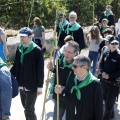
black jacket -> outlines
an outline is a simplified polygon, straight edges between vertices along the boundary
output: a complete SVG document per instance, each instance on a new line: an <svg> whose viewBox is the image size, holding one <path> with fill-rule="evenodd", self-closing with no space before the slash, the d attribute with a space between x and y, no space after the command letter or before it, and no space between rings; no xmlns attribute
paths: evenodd
<svg viewBox="0 0 120 120"><path fill-rule="evenodd" d="M109 23L108 21L108 26L115 25L114 15L109 15L108 17L106 16L105 15L103 11L99 20L99 24L100 23L103 21L101 20L105 18L108 19Z"/></svg>
<svg viewBox="0 0 120 120"><path fill-rule="evenodd" d="M68 82L70 77L74 76L73 70L72 69L67 67L63 68L64 64L63 66L63 61L64 57L62 56L60 57L61 61L62 62L59 62L58 68L58 72L59 78L58 76L59 80L59 85L64 86L66 86ZM60 108L66 108L66 101L64 96L60 95L59 99L60 97L60 99L59 103L60 101L59 105L60 103ZM55 80L54 78L55 82L54 80L54 86L57 84L56 79L56 67L53 71L55 74ZM57 100L57 96L55 92L53 92L53 99ZM69 66L69 63L68 64Z"/></svg>
<svg viewBox="0 0 120 120"><path fill-rule="evenodd" d="M119 78L120 74L120 51L118 50L117 50L113 52L109 51L108 50L105 54L104 52L100 65L101 73L104 72L106 72L109 76L109 80L115 81L118 76Z"/></svg>
<svg viewBox="0 0 120 120"><path fill-rule="evenodd" d="M26 54L25 55L23 60L23 64L21 64L20 59L21 54L18 49L17 49L14 62L13 67L11 69L11 74L12 72L13 76L15 76L18 81L19 86L25 87L27 89L33 91L37 91L37 88L40 87L40 88L43 87L44 75L44 61L42 53L40 48L39 47L35 47L30 53Z"/></svg>
<svg viewBox="0 0 120 120"><path fill-rule="evenodd" d="M65 44L64 42L64 38L68 35L74 36L73 37L75 42L76 41L79 45L80 49L81 50L85 48L85 43L83 29L81 27L77 30L73 31L69 31L69 34L66 34L65 31L67 27L66 25L64 28L64 32L63 30L60 36L59 41L60 42L62 42L62 45L61 46ZM70 25L69 27L71 27Z"/></svg>
<svg viewBox="0 0 120 120"><path fill-rule="evenodd" d="M74 81L74 77L71 77L70 81L69 79L69 82L66 87L62 94L66 94L65 95L67 99L67 103L66 116L66 120L102 120L103 118L103 100L102 89L101 85L99 81L95 80L91 83L85 87L84 86L81 90L81 100L78 100L76 96L76 90L73 91L73 93L70 92L72 87L73 86L75 85ZM78 79L78 84L80 83Z"/></svg>

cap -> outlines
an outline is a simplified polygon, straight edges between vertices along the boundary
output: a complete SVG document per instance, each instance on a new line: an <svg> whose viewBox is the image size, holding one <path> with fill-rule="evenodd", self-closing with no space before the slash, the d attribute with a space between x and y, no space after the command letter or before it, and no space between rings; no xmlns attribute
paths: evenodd
<svg viewBox="0 0 120 120"><path fill-rule="evenodd" d="M32 35L32 30L31 29L27 27L22 27L24 28L21 28L18 35L21 36L27 36Z"/></svg>
<svg viewBox="0 0 120 120"><path fill-rule="evenodd" d="M109 43L119 43L118 38L116 37L112 37L109 39Z"/></svg>

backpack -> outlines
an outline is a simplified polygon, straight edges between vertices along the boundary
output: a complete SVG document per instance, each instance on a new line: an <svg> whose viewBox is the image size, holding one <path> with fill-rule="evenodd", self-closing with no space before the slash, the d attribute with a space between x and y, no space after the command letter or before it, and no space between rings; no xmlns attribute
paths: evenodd
<svg viewBox="0 0 120 120"><path fill-rule="evenodd" d="M14 98L18 95L19 91L19 86L17 81L15 77L11 74L11 78L12 86L12 98Z"/></svg>

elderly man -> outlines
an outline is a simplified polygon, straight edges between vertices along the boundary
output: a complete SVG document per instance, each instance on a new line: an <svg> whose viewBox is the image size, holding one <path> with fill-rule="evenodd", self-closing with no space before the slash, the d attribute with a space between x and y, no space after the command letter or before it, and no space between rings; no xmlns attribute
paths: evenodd
<svg viewBox="0 0 120 120"><path fill-rule="evenodd" d="M106 51L108 52L104 53L100 64L101 74L102 72L102 78L101 80L103 88L103 95L105 102L105 111L103 120L111 120L109 119L114 118L114 106L116 98L117 97L119 88L116 83L117 78L120 77L120 50L118 49L119 45L118 38L116 37L111 37L109 40L110 46L109 44L110 50L111 51Z"/></svg>
<svg viewBox="0 0 120 120"><path fill-rule="evenodd" d="M99 20L99 23L103 22L102 21L102 19L106 18L108 21L108 26L115 25L114 16L113 12L111 11L112 7L111 5L107 5L105 10L104 13L103 11Z"/></svg>
<svg viewBox="0 0 120 120"><path fill-rule="evenodd" d="M67 102L66 116L66 120L102 120L103 114L103 105L102 92L102 88L100 83L98 79L94 76L92 74L89 69L90 69L91 63L89 58L84 56L78 56L74 58L74 61L72 69L73 69L75 76L74 76L70 78L68 83L65 89L62 89L61 85L56 85L55 90L55 92L60 94L66 96Z"/></svg>
<svg viewBox="0 0 120 120"><path fill-rule="evenodd" d="M60 56L58 62L58 74L59 82L63 89L66 85L67 85L68 81L71 76L74 76L73 72L71 68L72 68L74 57L78 54L79 48L78 42L77 44L75 41L68 41L64 46L64 48L63 55ZM64 96L60 96L60 107L59 120L62 120L63 118L64 113L66 108L66 101ZM55 101L54 109L54 113L53 120L57 120L57 100L56 95L53 91L53 98ZM56 76L55 69L57 68L53 68L53 65L50 61L48 64L48 69L54 72L55 74L54 87L53 85L53 89L56 84Z"/></svg>
<svg viewBox="0 0 120 120"><path fill-rule="evenodd" d="M62 31L60 38L61 40L61 37L64 41L64 38L68 35L69 35L73 36L74 40L75 41L79 44L80 50L80 52L82 48L83 50L85 48L85 44L83 30L80 25L76 22L77 18L77 14L73 11L71 13L70 11L69 18L69 24L64 27L64 31Z"/></svg>

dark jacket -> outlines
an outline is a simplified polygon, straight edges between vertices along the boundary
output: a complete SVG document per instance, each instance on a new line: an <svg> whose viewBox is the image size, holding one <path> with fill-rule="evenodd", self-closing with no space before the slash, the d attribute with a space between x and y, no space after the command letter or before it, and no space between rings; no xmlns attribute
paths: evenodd
<svg viewBox="0 0 120 120"><path fill-rule="evenodd" d="M38 46L34 48L30 53L26 54L25 55L23 61L23 62L21 65L20 58L21 54L18 49L17 49L14 62L13 67L11 69L11 74L12 72L13 76L15 76L18 81L19 86L25 87L27 89L33 91L37 91L37 88L40 87L40 88L43 87L44 75L44 62L42 53L40 48Z"/></svg>
<svg viewBox="0 0 120 120"><path fill-rule="evenodd" d="M60 36L59 41L60 43L61 41L64 46L65 42L64 44L64 38L68 35L69 35L73 36L74 40L75 41L79 44L80 50L84 49L85 47L85 43L83 29L81 27L77 30L73 31L69 31L69 34L65 33L65 31L67 27L66 25L64 28L64 32L63 30ZM71 27L71 26L70 25L70 27ZM61 44L61 46L62 46L62 45Z"/></svg>
<svg viewBox="0 0 120 120"><path fill-rule="evenodd" d="M59 62L58 69L58 73L59 77L58 75L59 81L59 85L64 86L66 86L70 77L73 76L74 76L74 74L72 69L67 67L63 68L64 64L63 66L63 61L64 57L62 55L61 59L61 62ZM59 105L60 103L60 108L66 108L66 101L64 96L60 95L60 99L59 103L60 101ZM55 74L54 86L57 84L56 79L56 67L53 71ZM55 92L53 92L53 99L57 100L57 96ZM69 66L69 63L68 64Z"/></svg>
<svg viewBox="0 0 120 120"><path fill-rule="evenodd" d="M115 81L117 77L120 77L120 50L117 50L113 52L109 51L108 50L105 54L104 52L100 65L101 73L104 72L106 72L109 76L109 80L111 81Z"/></svg>
<svg viewBox="0 0 120 120"><path fill-rule="evenodd" d="M112 15L112 14L107 17L107 15L106 17L103 11L99 20L99 24L100 23L103 21L101 20L105 18L108 19L109 23L108 21L108 26L115 25L114 15Z"/></svg>
<svg viewBox="0 0 120 120"><path fill-rule="evenodd" d="M79 100L77 99L76 94L76 90L73 91L73 93L70 92L72 87L73 86L75 85L74 81L74 77L70 77L72 78L69 81L69 82L66 87L62 94L66 94L65 95L67 99L67 103L66 116L66 120L102 120L103 118L103 104L102 89L101 85L99 81L95 80L91 83L85 87L84 86L81 90L81 99ZM78 84L80 83L78 79Z"/></svg>

